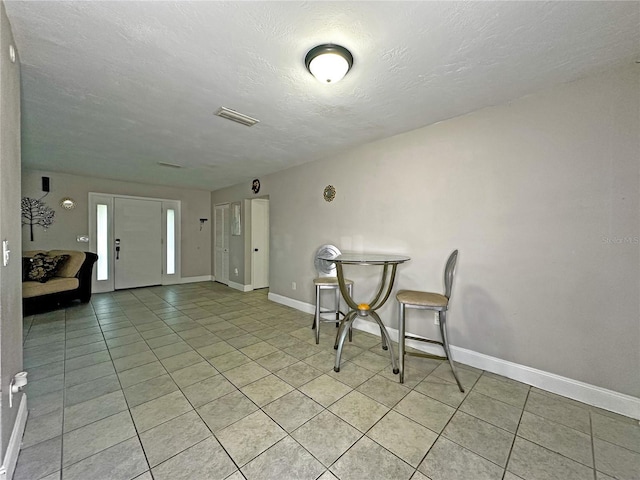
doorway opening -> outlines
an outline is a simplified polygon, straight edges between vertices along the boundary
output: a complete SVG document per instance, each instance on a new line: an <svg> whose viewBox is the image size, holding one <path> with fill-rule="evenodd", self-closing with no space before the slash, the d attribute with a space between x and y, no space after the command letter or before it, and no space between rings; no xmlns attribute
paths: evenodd
<svg viewBox="0 0 640 480"><path fill-rule="evenodd" d="M242 202L214 204L214 265L213 269L215 281L245 292L258 289L264 289L269 287L269 259L270 255L269 232L269 200L267 196L262 198L246 199Z"/></svg>

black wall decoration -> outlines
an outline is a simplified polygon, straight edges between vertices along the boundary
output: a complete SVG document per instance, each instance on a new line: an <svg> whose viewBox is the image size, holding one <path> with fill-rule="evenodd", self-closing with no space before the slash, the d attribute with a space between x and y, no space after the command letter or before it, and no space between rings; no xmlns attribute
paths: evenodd
<svg viewBox="0 0 640 480"><path fill-rule="evenodd" d="M27 197L23 197L21 201L22 221L22 225L30 225L30 240L34 242L33 227L35 225L42 226L45 230L54 223L55 211L48 206L42 200Z"/></svg>

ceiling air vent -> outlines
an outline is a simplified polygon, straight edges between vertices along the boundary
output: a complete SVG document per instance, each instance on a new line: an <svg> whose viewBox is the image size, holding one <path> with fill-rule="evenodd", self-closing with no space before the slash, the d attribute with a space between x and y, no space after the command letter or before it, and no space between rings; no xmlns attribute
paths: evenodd
<svg viewBox="0 0 640 480"><path fill-rule="evenodd" d="M178 168L176 169L183 168L183 166L181 165L164 162L158 162L158 165L165 167L174 168Z"/></svg>
<svg viewBox="0 0 640 480"><path fill-rule="evenodd" d="M225 107L220 107L220 108L215 114L215 115L241 124L249 127L254 125L259 122L259 120Z"/></svg>

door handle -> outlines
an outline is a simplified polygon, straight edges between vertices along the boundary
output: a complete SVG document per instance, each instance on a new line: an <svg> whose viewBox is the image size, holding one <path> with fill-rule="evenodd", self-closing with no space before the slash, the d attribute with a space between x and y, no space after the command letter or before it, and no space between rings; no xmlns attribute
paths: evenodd
<svg viewBox="0 0 640 480"><path fill-rule="evenodd" d="M115 259L117 260L119 259L120 245L120 239L115 239L115 247L116 255Z"/></svg>

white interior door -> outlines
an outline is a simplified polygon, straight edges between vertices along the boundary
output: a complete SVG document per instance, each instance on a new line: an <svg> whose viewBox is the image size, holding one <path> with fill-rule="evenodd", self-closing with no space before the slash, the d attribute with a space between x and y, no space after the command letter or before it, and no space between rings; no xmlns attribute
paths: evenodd
<svg viewBox="0 0 640 480"><path fill-rule="evenodd" d="M265 288L269 286L269 199L255 199L251 201L251 239L252 261L252 285L254 289Z"/></svg>
<svg viewBox="0 0 640 480"><path fill-rule="evenodd" d="M114 271L115 289L132 288L162 284L162 201L115 197L114 203Z"/></svg>
<svg viewBox="0 0 640 480"><path fill-rule="evenodd" d="M229 204L215 205L215 235L214 258L214 272L215 280L221 283L229 285L229 246L230 240L229 217Z"/></svg>

